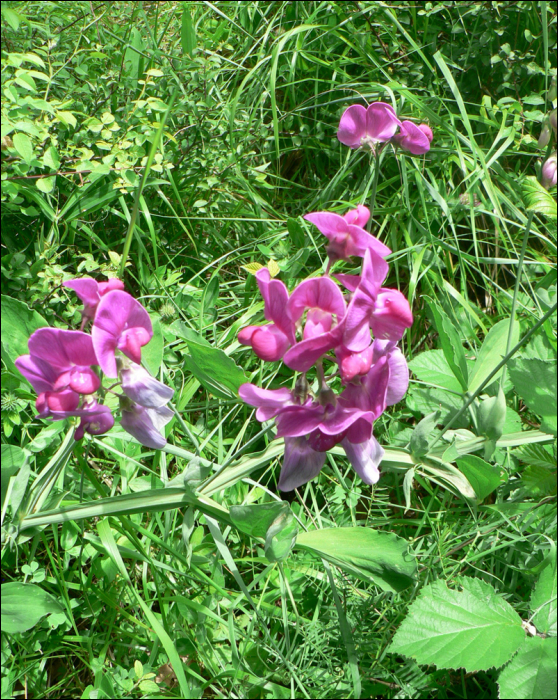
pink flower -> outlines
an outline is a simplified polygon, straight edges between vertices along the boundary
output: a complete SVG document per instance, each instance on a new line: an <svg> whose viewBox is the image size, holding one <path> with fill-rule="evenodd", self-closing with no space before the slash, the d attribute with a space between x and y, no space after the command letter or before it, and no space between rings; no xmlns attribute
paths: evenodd
<svg viewBox="0 0 558 700"><path fill-rule="evenodd" d="M84 277L70 280L63 282L63 286L73 289L84 304L84 308L82 312L82 320L81 329L83 329L88 320L92 320L94 318L97 306L102 296L113 290L124 290L124 284L120 279L112 278L105 282L100 282L88 277Z"/></svg>
<svg viewBox="0 0 558 700"><path fill-rule="evenodd" d="M273 322L262 326L249 326L241 330L238 335L238 341L242 344L251 346L257 356L266 361L274 362L282 358L288 348L296 342L293 322L289 315L288 306L289 295L286 286L278 280L271 279L268 268L263 268L256 273L256 280L264 301L264 315L266 319Z"/></svg>
<svg viewBox="0 0 558 700"><path fill-rule="evenodd" d="M400 123L391 105L380 102L372 103L367 109L360 105L353 105L347 108L341 117L337 137L344 144L352 148L357 148L361 146L368 146L373 147L376 143L389 141L394 135Z"/></svg>
<svg viewBox="0 0 558 700"><path fill-rule="evenodd" d="M153 334L152 325L149 315L143 306L129 294L120 290L113 290L104 295L98 305L92 329L92 342L101 367L106 376L114 378L118 375L115 353L118 349L137 364L141 363L141 347L149 342Z"/></svg>
<svg viewBox="0 0 558 700"><path fill-rule="evenodd" d="M98 404L95 399L91 402L83 405L82 409L73 412L72 414L81 418L80 424L77 428L74 436L75 440L81 440L86 432L93 435L103 434L109 431L114 425L114 418L109 408L106 406Z"/></svg>
<svg viewBox="0 0 558 700"><path fill-rule="evenodd" d="M392 340L399 340L407 327L412 326L413 318L408 301L399 291L380 287L388 273L388 265L382 258L371 251L367 251L364 258L362 276L337 275L337 278L354 293L347 311L343 341L344 347L352 352L363 352L370 344L369 326L377 337Z"/></svg>
<svg viewBox="0 0 558 700"><path fill-rule="evenodd" d="M557 185L557 156L554 152L545 162L542 167L542 184L547 190Z"/></svg>
<svg viewBox="0 0 558 700"><path fill-rule="evenodd" d="M121 425L123 429L134 437L144 446L154 449L162 449L166 444L166 439L161 432L164 427L172 418L174 414L172 410L165 406L154 408L146 408L127 399L121 398Z"/></svg>
<svg viewBox="0 0 558 700"><path fill-rule="evenodd" d="M415 155L423 154L429 151L433 135L431 130L426 124L416 125L412 121L404 120L401 124L400 132L393 137L395 142L401 147Z"/></svg>
<svg viewBox="0 0 558 700"><path fill-rule="evenodd" d="M249 383L244 383L239 388L239 394L245 403L257 407L256 418L261 422L266 421L276 416L282 410L288 406L295 404L292 392L285 388L274 390L268 390L260 388L253 384Z"/></svg>
<svg viewBox="0 0 558 700"><path fill-rule="evenodd" d="M363 257L367 249L373 250L382 257L389 255L392 251L377 239L362 228L369 219L370 213L366 207L360 204L357 209L349 211L343 216L330 212L315 212L307 214L303 218L311 222L327 237L330 242L327 248L328 255L332 261L349 258L351 256Z"/></svg>
<svg viewBox="0 0 558 700"><path fill-rule="evenodd" d="M357 353L349 351L342 344L335 349L335 353L339 363L340 372L343 383L346 383L357 376L367 374L372 364L373 351L371 346L362 351Z"/></svg>
<svg viewBox="0 0 558 700"><path fill-rule="evenodd" d="M174 393L173 389L151 376L144 368L134 362L123 361L119 372L121 380L122 389L127 397L136 403L147 408L158 408L167 404L170 400Z"/></svg>
<svg viewBox="0 0 558 700"><path fill-rule="evenodd" d="M40 328L31 335L28 342L30 354L21 356L15 360L16 367L30 383L39 395L36 404L40 417L46 417L55 411L62 412L75 410L79 403L79 394L91 394L100 387L100 379L90 367L98 363L90 336L80 331L73 331L51 328Z"/></svg>

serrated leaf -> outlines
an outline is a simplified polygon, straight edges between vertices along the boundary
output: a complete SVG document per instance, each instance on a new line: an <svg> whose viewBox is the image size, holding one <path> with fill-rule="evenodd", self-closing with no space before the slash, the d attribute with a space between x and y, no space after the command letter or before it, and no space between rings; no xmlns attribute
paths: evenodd
<svg viewBox="0 0 558 700"><path fill-rule="evenodd" d="M556 480L556 471L552 472L543 467L537 466L528 466L522 474L522 485L528 494L536 498L542 498L556 494L557 489Z"/></svg>
<svg viewBox="0 0 558 700"><path fill-rule="evenodd" d="M535 613L532 620L539 633L544 633L555 637L557 633L557 561L556 548L554 547L552 553L549 558L550 562L542 572L536 585L531 598L530 605L531 611Z"/></svg>
<svg viewBox="0 0 558 700"><path fill-rule="evenodd" d="M504 319L493 326L487 334L474 364L474 368L469 377L469 392L473 393L479 388L505 356L510 325L510 319ZM514 321L511 342L511 348L518 342L519 336L519 324ZM494 376L493 381L497 381L500 378L502 369Z"/></svg>
<svg viewBox="0 0 558 700"><path fill-rule="evenodd" d="M263 265L257 262L252 262L242 266L240 267L250 274L255 275L258 271L264 267Z"/></svg>
<svg viewBox="0 0 558 700"><path fill-rule="evenodd" d="M554 700L557 696L556 668L557 638L527 637L517 654L500 674L498 681L499 689L499 699L504 700L521 700L525 699L540 700Z"/></svg>
<svg viewBox="0 0 558 700"><path fill-rule="evenodd" d="M305 550L325 559L351 574L368 582L371 580L384 590L399 592L412 584L416 571L416 561L408 552L408 544L404 539L393 534L362 527L343 527L322 529L299 533L295 548Z"/></svg>
<svg viewBox="0 0 558 700"><path fill-rule="evenodd" d="M555 219L557 218L557 204L555 199L537 180L533 175L525 178L523 185L523 191L528 210L531 210L549 217Z"/></svg>
<svg viewBox="0 0 558 700"><path fill-rule="evenodd" d="M267 264L267 268L269 271L272 278L276 277L279 273L280 269L277 263L274 259L270 259Z"/></svg>
<svg viewBox="0 0 558 700"><path fill-rule="evenodd" d="M409 608L407 616L397 631L388 650L413 658L420 664L434 665L439 668L464 669L469 672L499 667L508 661L521 645L525 637L521 619L509 604L488 584L478 579L461 578L462 591L452 590L447 587L444 581L438 580L426 586Z"/></svg>
<svg viewBox="0 0 558 700"><path fill-rule="evenodd" d="M520 358L510 360L509 365L510 376L516 390L527 406L537 415L541 417L541 430L557 436L557 413L556 409L557 387L556 362L540 360L535 358Z"/></svg>

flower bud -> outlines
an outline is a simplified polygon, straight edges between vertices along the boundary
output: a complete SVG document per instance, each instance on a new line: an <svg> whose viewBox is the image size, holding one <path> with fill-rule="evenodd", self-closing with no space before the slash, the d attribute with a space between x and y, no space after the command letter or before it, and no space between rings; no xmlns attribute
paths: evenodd
<svg viewBox="0 0 558 700"><path fill-rule="evenodd" d="M542 167L542 184L547 190L557 185L557 156L556 151L546 160Z"/></svg>

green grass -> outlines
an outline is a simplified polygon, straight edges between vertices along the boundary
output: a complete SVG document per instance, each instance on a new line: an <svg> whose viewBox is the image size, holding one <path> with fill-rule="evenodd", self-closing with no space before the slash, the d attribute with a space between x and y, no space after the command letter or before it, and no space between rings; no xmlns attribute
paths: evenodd
<svg viewBox="0 0 558 700"><path fill-rule="evenodd" d="M486 580L527 620L531 591L556 541L555 486L543 481L518 447L499 447L490 461L501 469L501 485L477 508L418 468L406 503L405 465L392 465L373 489L362 484L343 457L333 452L319 478L286 496L302 529L357 525L395 534L407 540L418 565L417 583L400 594L390 593L296 549L282 564L268 562L262 544L210 515L226 507L277 500L281 449L262 455L273 438L235 396L216 398L189 371L187 333L196 333L231 357L253 381L269 388L291 383L292 373L283 364L267 365L235 341L239 328L264 319L254 278L241 266L275 260L289 289L327 264L323 240L299 217L312 210L343 210L371 199L374 174L368 154L348 150L335 138L340 115L348 105L381 99L396 104L398 116L430 123L435 139L426 158L383 152L374 208L374 233L393 250L388 285L402 289L412 304L415 322L401 343L408 361L442 346L427 304L435 299L453 323L469 359L475 358L489 330L514 311L523 337L556 302L556 225L548 199L530 181L553 148L536 146L556 72L556 7L544 2L491 3L263 2L78 3L6 2L2 10L3 118L16 131L29 135L30 155L3 140L2 293L28 304L51 325L79 327L79 308L60 282L76 275L98 276L124 269L126 285L160 322L165 352L155 363L160 378L175 389L174 403L180 416L168 426L169 449L153 454L118 431L76 444L39 511L113 498L114 511L89 511L89 517L15 532L17 503L62 446L69 426L36 419L32 393L2 354L3 444L26 449L28 472L22 473L4 520L3 580L36 583L55 597L62 611L18 635L2 634L2 697L34 697L496 698L497 670L469 673L422 666L387 649L421 588L440 577L452 585L462 575ZM414 374L408 396L376 421L375 435L392 450L407 444L412 428L441 401L425 395L426 383ZM181 500L150 508L152 494L192 465L195 457L224 469L201 490L213 510L202 511ZM540 418L507 383L508 434L540 428ZM556 317L549 318L537 334L533 352L551 362L556 350ZM117 496L136 495L138 511L122 514ZM144 167L164 115L166 120L152 166ZM522 267L518 264L531 204L534 211ZM466 412L457 427L476 431L475 417ZM356 264L340 263L335 271L356 272ZM44 63L17 61L31 51ZM542 448L552 462L556 442ZM121 258L129 231L130 251Z"/></svg>

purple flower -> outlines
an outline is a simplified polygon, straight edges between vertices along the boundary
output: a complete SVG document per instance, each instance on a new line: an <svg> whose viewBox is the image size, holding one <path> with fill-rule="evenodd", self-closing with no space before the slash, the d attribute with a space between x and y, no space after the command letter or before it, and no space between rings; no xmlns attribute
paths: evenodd
<svg viewBox="0 0 558 700"><path fill-rule="evenodd" d="M391 139L401 123L398 119L393 108L388 104L380 102L372 103L367 109L360 105L353 105L347 108L341 117L337 137L344 144L352 148L357 148L361 146L368 146L372 147L379 142L385 142Z"/></svg>
<svg viewBox="0 0 558 700"><path fill-rule="evenodd" d="M294 405L294 398L292 392L286 388L275 390L268 390L260 388L253 384L249 383L244 383L239 388L239 394L245 403L257 407L256 417L261 423L274 417L283 409L290 405Z"/></svg>
<svg viewBox="0 0 558 700"><path fill-rule="evenodd" d="M98 404L96 400L83 405L82 409L74 411L72 414L81 418L80 423L76 430L74 437L77 440L81 440L86 432L93 435L103 434L109 431L114 425L114 418L109 408L106 406Z"/></svg>
<svg viewBox="0 0 558 700"><path fill-rule="evenodd" d="M118 349L138 365L141 361L141 347L149 342L153 334L152 325L149 315L143 306L129 294L120 290L113 290L104 295L98 305L92 329L92 342L101 367L106 376L113 378L117 377L117 368L115 352Z"/></svg>
<svg viewBox="0 0 558 700"><path fill-rule="evenodd" d="M119 373L121 380L122 389L127 397L136 403L147 408L158 408L167 404L170 400L174 393L173 389L151 376L144 368L137 364L126 360L122 360Z"/></svg>
<svg viewBox="0 0 558 700"><path fill-rule="evenodd" d="M349 211L343 216L330 212L315 212L306 214L303 218L314 224L320 232L326 236L330 242L327 248L328 255L333 262L340 259L346 259L352 256L363 257L367 249L373 250L379 255L384 257L390 254L391 250L376 238L362 228L369 219L370 213L366 207L360 204L357 209Z"/></svg>
<svg viewBox="0 0 558 700"><path fill-rule="evenodd" d="M346 383L357 376L367 374L372 364L373 353L372 346L370 346L364 350L358 353L349 351L342 344L335 349L335 352L339 365L340 372L343 383Z"/></svg>
<svg viewBox="0 0 558 700"><path fill-rule="evenodd" d="M376 337L391 340L400 340L406 328L412 326L413 318L408 301L399 291L380 287L388 273L388 265L382 258L371 251L367 251L364 258L362 276L338 275L337 278L350 290L354 292L347 311L343 341L344 347L353 352L361 352L370 345L369 327L371 327Z"/></svg>
<svg viewBox="0 0 558 700"><path fill-rule="evenodd" d="M70 280L63 282L63 286L73 289L84 304L84 308L82 312L82 318L81 331L83 329L88 320L93 320L98 305L102 296L113 290L124 290L124 284L120 279L112 278L105 282L100 282L88 277L84 277Z"/></svg>
<svg viewBox="0 0 558 700"><path fill-rule="evenodd" d="M134 437L144 446L154 449L162 449L167 442L161 431L174 415L172 410L165 406L154 408L146 408L125 398L121 398L121 427Z"/></svg>
<svg viewBox="0 0 558 700"><path fill-rule="evenodd" d="M75 410L79 404L79 394L92 394L100 387L100 379L90 367L98 363L90 336L80 331L73 331L51 328L40 328L31 335L28 342L30 354L18 357L15 362L17 368L30 383L38 394L36 405L40 417L46 417L54 411L59 412Z"/></svg>
<svg viewBox="0 0 558 700"><path fill-rule="evenodd" d="M547 190L557 185L557 156L556 151L546 160L542 167L542 184Z"/></svg>
<svg viewBox="0 0 558 700"><path fill-rule="evenodd" d="M423 154L429 151L433 135L431 129L425 124L417 125L410 121L404 120L401 124L400 132L394 136L393 140L401 147L415 155Z"/></svg>
<svg viewBox="0 0 558 700"><path fill-rule="evenodd" d="M288 310L289 295L286 286L278 280L271 279L268 268L263 268L257 272L256 277L257 283L264 300L264 315L266 319L273 322L262 326L249 326L241 330L238 335L238 341L242 344L251 346L257 356L266 361L274 362L282 358L288 348L296 342L294 326Z"/></svg>

